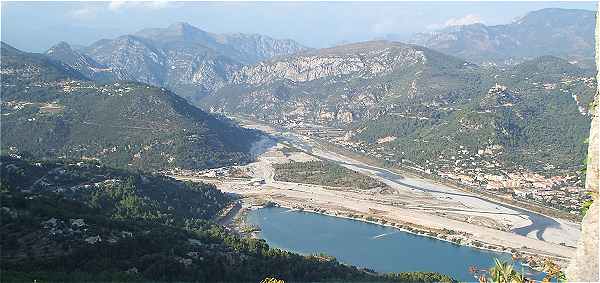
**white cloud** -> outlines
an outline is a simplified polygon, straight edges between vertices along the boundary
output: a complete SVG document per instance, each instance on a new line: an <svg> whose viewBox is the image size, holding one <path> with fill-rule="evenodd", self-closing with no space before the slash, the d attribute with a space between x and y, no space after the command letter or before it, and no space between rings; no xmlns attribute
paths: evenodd
<svg viewBox="0 0 600 283"><path fill-rule="evenodd" d="M427 26L426 28L430 30L434 30L452 26L456 26L467 25L478 23L484 23L483 19L479 15L473 14L468 14L464 16L459 18L451 18L447 20L442 24L432 24Z"/></svg>
<svg viewBox="0 0 600 283"><path fill-rule="evenodd" d="M87 6L83 6L85 7L78 8L73 10L69 12L69 14L72 18L82 20L91 19L95 18L97 10L95 8Z"/></svg>
<svg viewBox="0 0 600 283"><path fill-rule="evenodd" d="M124 0L112 0L108 5L108 7L109 9L114 11L118 10L123 7L126 3Z"/></svg>
<svg viewBox="0 0 600 283"><path fill-rule="evenodd" d="M151 8L158 9L166 8L169 4L169 1L167 0L153 0L155 1L146 2Z"/></svg>
<svg viewBox="0 0 600 283"><path fill-rule="evenodd" d="M109 10L116 11L128 8L142 8L161 9L166 7L169 5L169 1L167 0L140 1L112 0L114 1L109 2L108 6Z"/></svg>

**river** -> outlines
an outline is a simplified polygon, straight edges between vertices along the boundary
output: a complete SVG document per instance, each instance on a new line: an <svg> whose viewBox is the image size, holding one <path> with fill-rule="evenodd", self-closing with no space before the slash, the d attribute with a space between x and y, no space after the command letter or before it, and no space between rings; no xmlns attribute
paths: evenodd
<svg viewBox="0 0 600 283"><path fill-rule="evenodd" d="M474 277L469 272L469 267L487 268L493 265L494 257L510 261L510 254L499 253L472 248L409 233L390 227L353 220L313 213L303 212L276 207L253 210L248 215L248 222L257 225L261 228L260 237L266 240L271 246L303 254L313 254L324 253L335 257L341 262L371 269L382 272L421 271L430 271L443 273L451 276L460 281L474 281ZM541 273L535 272L517 262L515 266L519 272L523 266L525 271L538 280L542 277Z"/></svg>
<svg viewBox="0 0 600 283"><path fill-rule="evenodd" d="M394 183L413 190L417 191L430 193L439 197L458 200L475 200L487 206L491 205L497 207L495 213L519 215L528 218L531 222L530 224L522 227L514 228L511 232L524 236L531 236L540 240L545 240L543 235L547 228L555 228L560 229L561 224L552 218L541 214L495 201L472 194L469 194L447 186L413 178L406 177L384 168L368 165L343 155L338 154L317 149L314 145L295 134L287 132L276 136L307 152L329 160L343 166L364 174L377 176L388 182Z"/></svg>

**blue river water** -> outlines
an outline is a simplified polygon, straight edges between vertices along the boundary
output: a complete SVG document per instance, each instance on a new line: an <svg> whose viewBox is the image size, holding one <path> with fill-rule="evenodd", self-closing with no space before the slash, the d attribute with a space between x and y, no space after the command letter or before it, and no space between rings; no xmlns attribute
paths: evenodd
<svg viewBox="0 0 600 283"><path fill-rule="evenodd" d="M261 228L260 237L266 240L268 244L274 247L303 254L313 254L324 253L335 257L341 262L361 267L369 268L379 272L424 271L433 271L449 275L458 280L470 282L475 280L468 267L487 268L493 265L494 258L510 260L510 254L482 250L458 245L443 241L406 232L390 227L353 220L313 213L289 210L285 208L272 207L253 210L248 215L248 222L257 225ZM539 280L543 275L515 262L515 268L521 272L521 268L532 277Z"/></svg>
<svg viewBox="0 0 600 283"><path fill-rule="evenodd" d="M387 180L408 188L423 192L427 192L450 196L455 195L476 199L483 200L501 207L505 207L528 217L532 224L514 229L511 231L519 235L526 236L533 232L535 232L536 239L544 240L543 235L547 228L557 227L561 225L557 221L550 217L520 208L510 205L500 203L489 199L485 199L474 194L467 194L460 192L453 192L446 190L434 189L419 185L411 184L405 181L405 177L390 170L373 166L362 164L348 164L344 162L328 159L331 161L341 165L350 165L371 171L376 175ZM309 153L313 153L313 146L305 142L296 136L290 135L283 137L279 137L284 140L293 144L297 147Z"/></svg>

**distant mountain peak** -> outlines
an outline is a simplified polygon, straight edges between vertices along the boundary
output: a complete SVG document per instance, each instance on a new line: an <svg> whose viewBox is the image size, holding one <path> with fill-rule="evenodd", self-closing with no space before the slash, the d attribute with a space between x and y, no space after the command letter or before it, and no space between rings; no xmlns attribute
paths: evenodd
<svg viewBox="0 0 600 283"><path fill-rule="evenodd" d="M62 61L63 58L54 58L57 56L61 57L66 55L79 57L82 55L75 51L74 51L68 43L64 41L62 41L58 43L49 48L45 53L45 54L50 56L55 59Z"/></svg>
<svg viewBox="0 0 600 283"><path fill-rule="evenodd" d="M594 46L595 12L586 10L550 8L530 12L508 24L494 25L486 25L480 23L462 26L454 26L427 33L416 33L409 42L420 45L482 64L513 64L544 55L551 55L576 60L588 60L594 57Z"/></svg>
<svg viewBox="0 0 600 283"><path fill-rule="evenodd" d="M548 8L544 8L537 10L531 11L525 14L524 18L527 17L537 15L561 14L568 13L596 13L593 11L582 9L574 9L562 8L550 7Z"/></svg>
<svg viewBox="0 0 600 283"><path fill-rule="evenodd" d="M135 81L168 88L191 101L197 101L201 96L211 94L230 80L234 72L240 69L242 65L251 64L277 56L284 56L306 50L307 48L290 39L281 40L258 34L220 34L210 33L185 22L177 22L165 27L144 29L132 34L124 35L111 39L102 39L87 47L74 50L65 43L59 43L46 53L57 60L61 61L85 74L89 78L96 78L102 74L102 78Z"/></svg>
<svg viewBox="0 0 600 283"><path fill-rule="evenodd" d="M176 22L164 28L149 28L138 31L133 35L152 40L156 42L181 41L190 41L201 42L214 41L217 35L205 31L186 22Z"/></svg>
<svg viewBox="0 0 600 283"><path fill-rule="evenodd" d="M49 48L45 53L46 55L50 55L52 57L53 54L70 54L70 56L75 56L79 57L80 55L79 53L72 48L70 44L64 41L62 41L58 43Z"/></svg>
<svg viewBox="0 0 600 283"><path fill-rule="evenodd" d="M172 32L176 34L178 34L185 37L186 36L192 36L198 34L209 34L209 33L201 29L186 22L177 22L170 25L166 28L166 31Z"/></svg>
<svg viewBox="0 0 600 283"><path fill-rule="evenodd" d="M51 49L54 48L66 48L71 49L71 48L70 44L64 41L60 41L60 42L53 46Z"/></svg>
<svg viewBox="0 0 600 283"><path fill-rule="evenodd" d="M551 8L546 8L538 10L532 11L526 14L515 22L517 24L533 24L542 22L547 23L562 24L579 21L573 17L581 18L591 18L595 16L595 12L587 10L577 9Z"/></svg>
<svg viewBox="0 0 600 283"><path fill-rule="evenodd" d="M186 22L175 22L167 27L167 29L172 30L180 31L195 30L199 30L198 28Z"/></svg>
<svg viewBox="0 0 600 283"><path fill-rule="evenodd" d="M179 22L175 22L171 24L170 24L168 28L177 29L192 27L193 27L192 25L186 22L181 21Z"/></svg>

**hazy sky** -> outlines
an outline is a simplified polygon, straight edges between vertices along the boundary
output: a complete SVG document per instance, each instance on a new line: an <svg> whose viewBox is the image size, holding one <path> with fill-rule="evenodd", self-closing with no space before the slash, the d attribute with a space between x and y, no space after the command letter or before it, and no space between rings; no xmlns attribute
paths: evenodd
<svg viewBox="0 0 600 283"><path fill-rule="evenodd" d="M372 39L388 34L407 36L415 32L431 30L449 25L482 22L486 24L505 24L533 10L552 7L596 10L595 2L315 2L168 2L164 1L146 2L3 2L1 4L1 40L23 50L41 52L60 41L85 45L102 38L111 38L149 27L164 27L175 22L187 22L207 31L219 33L236 32L259 33L278 38L290 38L310 47L326 47L337 43Z"/></svg>

